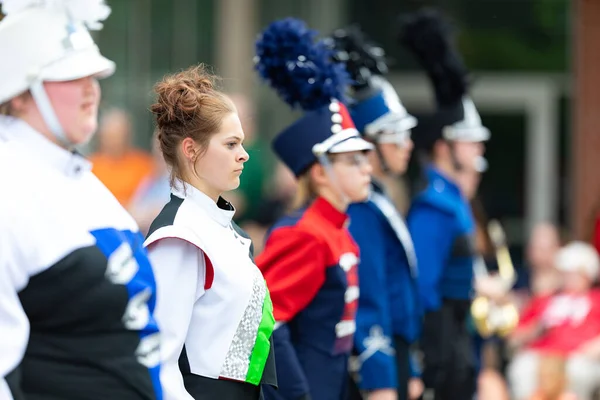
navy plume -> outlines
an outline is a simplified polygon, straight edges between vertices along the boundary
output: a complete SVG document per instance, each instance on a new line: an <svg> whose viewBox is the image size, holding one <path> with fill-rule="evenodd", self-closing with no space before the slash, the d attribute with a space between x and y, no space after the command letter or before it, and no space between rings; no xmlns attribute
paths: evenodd
<svg viewBox="0 0 600 400"><path fill-rule="evenodd" d="M370 77L374 75L385 75L388 71L388 67L386 63L385 52L381 47L371 42L356 24L346 28L338 29L334 31L331 38L332 44L335 50L334 58L339 61L345 62L347 70L351 76L353 82L352 86L358 91L368 86Z"/></svg>
<svg viewBox="0 0 600 400"><path fill-rule="evenodd" d="M401 29L398 41L412 51L429 76L433 84L437 102L439 106L449 106L454 105L461 100L468 90L469 80L469 73L452 41L453 31L449 23L434 9L424 9L400 19Z"/></svg>
<svg viewBox="0 0 600 400"><path fill-rule="evenodd" d="M332 97L343 102L345 89L351 81L344 65L333 61L333 52L324 41L315 41L316 31L308 29L302 20L287 18L272 23L262 32L256 43L256 50L255 67L262 79L268 82L278 93L281 98L293 108L299 105L302 109L307 111L319 108L330 103Z"/></svg>

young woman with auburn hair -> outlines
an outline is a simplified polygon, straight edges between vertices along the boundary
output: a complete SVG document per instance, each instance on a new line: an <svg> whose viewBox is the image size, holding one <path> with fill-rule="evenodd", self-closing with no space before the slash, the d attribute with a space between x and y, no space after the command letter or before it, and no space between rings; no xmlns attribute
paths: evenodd
<svg viewBox="0 0 600 400"><path fill-rule="evenodd" d="M152 261L158 289L156 317L163 333L162 354L164 366L161 377L167 400L200 399L259 400L261 383L276 384L270 339L274 324L272 306L264 278L253 261L251 240L232 220L236 209L221 195L238 187L244 164L249 158L243 146L244 135L236 109L231 100L215 87L216 78L199 65L176 74L167 76L155 86L157 99L151 108L156 120L159 144L165 160L171 170L171 199L152 223L145 243Z"/></svg>

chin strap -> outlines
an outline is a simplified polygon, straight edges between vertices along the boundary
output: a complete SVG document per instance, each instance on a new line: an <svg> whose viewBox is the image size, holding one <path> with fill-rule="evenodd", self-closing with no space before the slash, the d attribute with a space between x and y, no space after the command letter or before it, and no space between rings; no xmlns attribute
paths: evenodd
<svg viewBox="0 0 600 400"><path fill-rule="evenodd" d="M392 143L400 147L404 147L406 144L406 140L410 140L410 131L405 131L392 134L383 134L380 131L379 134L373 137L374 145L377 156L380 163L380 167L382 172L387 175L391 172L390 168L383 155L380 148L380 144L388 143ZM393 140L389 139L393 137Z"/></svg>
<svg viewBox="0 0 600 400"><path fill-rule="evenodd" d="M61 125L44 88L42 79L36 79L30 87L30 91L35 102L46 124L50 131L62 146L66 148L71 148L75 145L69 141Z"/></svg>
<svg viewBox="0 0 600 400"><path fill-rule="evenodd" d="M456 154L455 146L455 142L450 140L446 140L447 145L448 144L449 148L449 152L452 164L456 172L461 172L464 168L464 166L460 163Z"/></svg>
<svg viewBox="0 0 600 400"><path fill-rule="evenodd" d="M345 204L350 204L350 200L346 193L345 193L341 187L333 169L333 167L326 153L320 153L317 157L318 160L325 170L325 171L331 182L335 192L340 196L340 200Z"/></svg>
<svg viewBox="0 0 600 400"><path fill-rule="evenodd" d="M381 151L379 147L379 143L375 142L375 151L379 160L380 166L381 169L384 174L389 174L390 170Z"/></svg>

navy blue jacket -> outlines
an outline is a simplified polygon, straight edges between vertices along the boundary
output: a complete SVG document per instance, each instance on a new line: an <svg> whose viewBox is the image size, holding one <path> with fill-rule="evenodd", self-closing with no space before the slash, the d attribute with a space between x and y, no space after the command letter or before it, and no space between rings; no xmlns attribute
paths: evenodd
<svg viewBox="0 0 600 400"><path fill-rule="evenodd" d="M404 220L391 201L377 184L374 184L370 201L351 205L348 211L351 220L349 229L360 249L359 279L360 295L356 320L355 349L359 355L360 367L360 388L367 390L398 387L398 380L393 344L393 336L400 336L410 344L417 339L420 333L422 314L418 295L417 276L417 263L412 241Z"/></svg>
<svg viewBox="0 0 600 400"><path fill-rule="evenodd" d="M358 247L346 229L347 215L337 210L323 198L319 197L308 207L281 219L270 232L263 252L256 259L256 263L263 273L268 285L273 304L276 327L273 336L277 372L278 390L265 387L265 400L307 399L316 400L345 399L348 384L348 359L352 349L359 292L357 267L358 259Z"/></svg>

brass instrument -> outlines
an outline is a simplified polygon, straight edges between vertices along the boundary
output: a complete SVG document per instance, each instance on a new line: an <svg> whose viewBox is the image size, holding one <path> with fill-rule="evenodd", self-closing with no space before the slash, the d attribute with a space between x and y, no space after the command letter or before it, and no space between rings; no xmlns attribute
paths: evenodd
<svg viewBox="0 0 600 400"><path fill-rule="evenodd" d="M474 324L477 330L482 337L486 338L495 334L503 337L510 333L517 326L519 319L519 314L515 305L509 302L504 304L500 304L483 295L478 295L473 302L471 306L471 312ZM508 249L504 232L498 221L493 220L489 222L487 229L494 247L499 270L498 276L491 279L498 279L505 289L507 293L515 282L516 275L512 261ZM484 264L481 272L476 271L476 275L482 275L489 276Z"/></svg>

